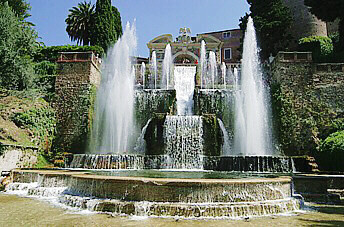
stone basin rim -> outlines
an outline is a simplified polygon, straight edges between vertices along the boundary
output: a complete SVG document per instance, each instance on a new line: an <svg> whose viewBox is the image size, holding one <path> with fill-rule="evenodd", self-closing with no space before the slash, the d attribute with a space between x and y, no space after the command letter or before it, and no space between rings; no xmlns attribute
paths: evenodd
<svg viewBox="0 0 344 227"><path fill-rule="evenodd" d="M78 171L76 172L65 170L31 170L19 169L15 169L11 171L13 172L28 173L32 173L44 175L49 176L61 176L65 175L73 178L86 179L102 180L106 181L129 182L141 182L145 183L149 182L164 183L184 183L215 184L250 184L273 183L290 183L292 178L293 177L287 176L281 176L274 178L251 178L229 179L193 179L171 178L162 178L140 177L113 176L97 175L86 172L82 172Z"/></svg>

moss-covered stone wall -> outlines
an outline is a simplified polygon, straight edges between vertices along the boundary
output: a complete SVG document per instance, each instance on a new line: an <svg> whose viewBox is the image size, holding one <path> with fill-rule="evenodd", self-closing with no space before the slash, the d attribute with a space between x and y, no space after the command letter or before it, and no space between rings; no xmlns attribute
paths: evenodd
<svg viewBox="0 0 344 227"><path fill-rule="evenodd" d="M94 99L96 94L96 88L99 84L100 80L100 72L96 64L91 61L76 61L74 62L59 62L58 67L58 75L56 79L55 89L56 91L56 99L54 102L54 107L56 110L57 123L56 130L57 128L56 138L54 142L54 150L58 152L63 152L80 153L84 152L86 148L88 135L91 129L92 121Z"/></svg>
<svg viewBox="0 0 344 227"><path fill-rule="evenodd" d="M336 130L335 125L337 121L342 121L344 117L344 64L319 64L313 63L311 59L300 59L295 52L295 58L287 60L283 57L284 53L279 53L279 55L274 61L271 66L271 74L272 82L271 86L272 100L272 104L274 119L275 131L281 147L285 154L290 155L294 155L315 154L321 140L325 139L329 134Z"/></svg>

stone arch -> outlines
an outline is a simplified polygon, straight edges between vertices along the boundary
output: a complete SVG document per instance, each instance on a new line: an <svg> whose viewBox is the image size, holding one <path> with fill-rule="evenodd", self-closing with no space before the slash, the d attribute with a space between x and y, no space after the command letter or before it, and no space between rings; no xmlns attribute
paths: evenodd
<svg viewBox="0 0 344 227"><path fill-rule="evenodd" d="M179 52L178 52L174 55L173 56L172 61L175 63L176 60L182 57L184 57L191 60L193 64L195 61L199 62L199 57L193 53L189 51L181 51Z"/></svg>

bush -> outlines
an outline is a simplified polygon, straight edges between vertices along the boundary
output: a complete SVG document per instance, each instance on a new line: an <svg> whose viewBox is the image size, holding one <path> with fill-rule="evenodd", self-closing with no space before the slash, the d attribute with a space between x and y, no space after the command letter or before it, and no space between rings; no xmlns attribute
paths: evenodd
<svg viewBox="0 0 344 227"><path fill-rule="evenodd" d="M333 53L333 46L332 39L328 37L318 36L311 36L309 37L301 38L299 41L299 50L302 51L311 51L313 54L313 60L317 62L327 62L331 61L331 56Z"/></svg>
<svg viewBox="0 0 344 227"><path fill-rule="evenodd" d="M344 171L344 164L343 166L344 160L344 130L333 133L329 136L323 141L321 143L319 149L317 160L319 164L319 166L321 170L333 171Z"/></svg>
<svg viewBox="0 0 344 227"><path fill-rule="evenodd" d="M85 52L92 51L101 56L105 53L102 47L98 46L83 46L69 45L65 45L63 46L57 46L41 47L37 53L34 58L36 62L47 61L55 62L57 60L59 56L59 52Z"/></svg>

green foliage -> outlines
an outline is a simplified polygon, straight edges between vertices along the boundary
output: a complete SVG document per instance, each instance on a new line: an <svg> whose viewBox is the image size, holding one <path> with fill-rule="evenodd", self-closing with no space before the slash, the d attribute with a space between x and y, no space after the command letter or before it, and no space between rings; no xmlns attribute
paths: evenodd
<svg viewBox="0 0 344 227"><path fill-rule="evenodd" d="M271 52L274 55L280 50L288 46L289 40L291 38L287 31L290 27L292 23L292 19L290 11L284 4L282 0L262 0L258 1L254 0L246 0L250 6L251 13L246 15L240 19L240 28L244 30L246 29L247 20L249 15L253 18L255 26L260 44L262 58L267 59Z"/></svg>
<svg viewBox="0 0 344 227"><path fill-rule="evenodd" d="M115 22L119 23L118 22L118 18L117 17L117 22L113 12L113 8L111 4L111 0L97 0L96 5L95 21L95 25L93 31L94 32L92 45L97 45L101 46L105 50L106 50L113 44L114 44L117 39L119 35L116 31Z"/></svg>
<svg viewBox="0 0 344 227"><path fill-rule="evenodd" d="M317 159L321 170L336 171L344 171L344 164L343 166L344 160L344 130L333 133L333 134L330 135L323 141L321 143L318 154L317 153L318 158Z"/></svg>
<svg viewBox="0 0 344 227"><path fill-rule="evenodd" d="M41 100L42 105L31 108L23 112L18 112L11 115L11 120L19 127L23 127L31 130L34 136L34 142L45 155L51 155L50 148L55 135L56 120L55 115L55 111L43 100Z"/></svg>
<svg viewBox="0 0 344 227"><path fill-rule="evenodd" d="M48 161L44 155L40 154L39 156L38 154L37 161L37 162L35 166L33 167L36 168L44 168L51 167L51 163Z"/></svg>
<svg viewBox="0 0 344 227"><path fill-rule="evenodd" d="M31 87L33 71L32 63L32 56L39 44L36 42L37 34L31 27L21 22L15 15L7 3L0 4L0 86L8 89L21 90Z"/></svg>
<svg viewBox="0 0 344 227"><path fill-rule="evenodd" d="M0 0L0 4L4 4L6 1L10 7L15 14L20 20L23 20L31 16L28 11L32 8L31 7L29 3L25 0Z"/></svg>
<svg viewBox="0 0 344 227"><path fill-rule="evenodd" d="M69 14L66 20L65 21L67 25L67 26L66 30L68 34L72 41L77 41L78 44L89 45L91 41L92 35L92 30L94 26L95 7L90 3L92 2L87 3L85 0L85 2L79 3L77 7L73 7L73 8L69 10Z"/></svg>
<svg viewBox="0 0 344 227"><path fill-rule="evenodd" d="M77 7L73 7L73 8L69 10L70 13L65 21L67 25L66 30L72 41L77 41L78 44L89 45L89 44L99 46L106 50L122 35L122 30L121 17L119 12L116 7L111 5L111 0L97 0L96 7L89 2L79 3Z"/></svg>
<svg viewBox="0 0 344 227"><path fill-rule="evenodd" d="M69 45L66 45L62 46L58 46L40 47L37 53L34 57L34 58L36 62L45 61L49 61L53 62L57 60L60 54L58 53L63 52L85 52L92 51L100 55L100 56L104 54L104 50L102 47L98 46L83 46Z"/></svg>
<svg viewBox="0 0 344 227"><path fill-rule="evenodd" d="M332 39L328 37L318 36L311 36L309 37L301 38L299 41L299 50L302 51L309 51L313 52L313 57L314 61L319 62L327 62L329 58L333 53L333 46Z"/></svg>
<svg viewBox="0 0 344 227"><path fill-rule="evenodd" d="M327 0L325 5L323 1L315 0L305 0L304 2L306 6L309 6L310 8L311 13L318 17L320 19L327 22L332 22L336 20L338 17L339 21L339 48L340 50L344 50L344 16L343 12L344 10L344 5L342 0Z"/></svg>

